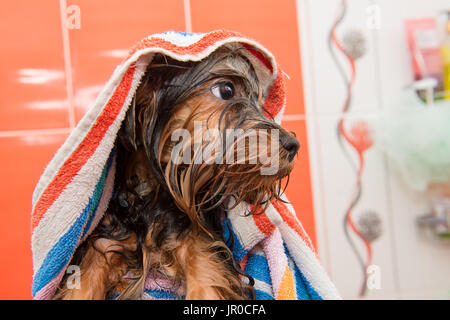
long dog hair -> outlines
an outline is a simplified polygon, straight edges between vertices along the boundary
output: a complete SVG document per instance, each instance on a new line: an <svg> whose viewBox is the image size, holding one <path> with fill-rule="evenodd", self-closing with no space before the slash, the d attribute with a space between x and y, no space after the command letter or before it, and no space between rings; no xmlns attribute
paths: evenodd
<svg viewBox="0 0 450 320"><path fill-rule="evenodd" d="M113 292L119 292L118 299L138 299L143 295L145 281L150 272L167 279L175 286L182 284L187 299L243 299L254 298L253 281L233 259L230 249L233 245L232 239L224 239L224 228L228 228L224 219L226 212L245 200L253 209L247 214L259 214L272 199L279 199L283 191L282 182L286 181L293 166L293 157L298 149L298 142L292 135L281 128L262 107L265 93L248 58L237 46L225 45L214 52L207 58L198 62L180 62L160 54L155 54L138 88L119 133L115 148L116 156L116 173L114 191L106 214L93 233L77 250L71 262L81 267L81 289L66 289L63 282L54 299L105 299ZM227 129L258 132L270 132L265 136L270 144L273 138L270 129L279 129L282 148L275 154L264 148L254 149L244 135L229 140ZM173 161L175 148L181 144L173 139L174 133L181 129L193 136L197 135L195 122L205 123L207 129L216 128L220 135L196 145L192 140L182 142L178 157L187 157L190 161L180 162ZM280 163L278 172L273 175L261 175L260 170L275 158ZM236 145L243 142L245 152L242 161L216 161L237 157ZM194 160L212 148L217 150L220 156L199 162ZM258 153L269 151L265 162L258 160Z"/></svg>

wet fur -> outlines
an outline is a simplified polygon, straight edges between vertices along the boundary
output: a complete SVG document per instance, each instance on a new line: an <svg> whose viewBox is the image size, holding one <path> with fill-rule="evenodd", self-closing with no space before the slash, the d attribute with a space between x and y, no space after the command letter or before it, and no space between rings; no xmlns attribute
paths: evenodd
<svg viewBox="0 0 450 320"><path fill-rule="evenodd" d="M292 169L293 163L286 160L287 154L285 150L274 156L281 158L280 174L276 176L261 176L259 170L265 163L247 164L187 164L175 165L169 160L175 143L170 138L175 129L183 128L193 133L193 121L204 120L209 127L219 128L222 133L228 128L257 129L280 129L284 134L290 135L272 121L261 107L265 94L260 86L255 71L244 54L234 46L225 46L198 63L176 61L159 54L155 55L137 91L118 136L116 143L117 168L113 195L104 218L92 234L77 250L71 262L81 267L81 289L67 289L65 283L67 276L62 280L54 299L105 299L113 291L120 292L119 299L138 299L142 297L145 281L150 271L175 283L182 283L187 299L245 299L254 298L253 279L247 275L234 260L231 253L232 239L224 239L223 221L231 198L236 205L243 201L253 204L255 209L247 214L258 214L271 199L278 198L282 191L281 182ZM236 89L236 96L230 100L221 100L211 94L210 88L221 81L231 81ZM202 144L201 151L207 146Z"/></svg>

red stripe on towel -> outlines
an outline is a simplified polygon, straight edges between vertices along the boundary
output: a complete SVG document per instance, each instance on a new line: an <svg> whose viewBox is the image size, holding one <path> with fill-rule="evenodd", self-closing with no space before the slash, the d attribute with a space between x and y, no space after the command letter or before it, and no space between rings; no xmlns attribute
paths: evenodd
<svg viewBox="0 0 450 320"><path fill-rule="evenodd" d="M71 155L65 162L53 179L48 185L38 200L34 208L32 216L32 231L36 227L44 214L60 195L74 177L85 164L95 151L102 140L106 132L117 117L124 104L130 90L136 67L132 65L126 72L120 83L116 89L113 95L101 112L95 123L86 136Z"/></svg>
<svg viewBox="0 0 450 320"><path fill-rule="evenodd" d="M314 246L313 246L309 237L303 230L303 229L299 223L295 218L293 213L289 210L283 202L276 200L272 200L272 204L274 207L278 212L282 218L284 222L298 234L304 241L313 252L315 252Z"/></svg>
<svg viewBox="0 0 450 320"><path fill-rule="evenodd" d="M228 31L216 31L208 34L203 37L198 41L190 45L186 46L179 46L169 41L159 38L146 38L138 42L130 51L129 55L127 59L129 58L136 52L143 49L154 47L165 49L178 55L182 55L186 54L195 55L207 49L211 46L220 41L233 37L243 37L242 35L236 32Z"/></svg>
<svg viewBox="0 0 450 320"><path fill-rule="evenodd" d="M272 74L273 72L273 67L269 60L259 51L251 45L245 43L241 43L245 48L257 58L269 69Z"/></svg>
<svg viewBox="0 0 450 320"><path fill-rule="evenodd" d="M267 236L271 235L274 229L275 229L275 225L270 221L265 212L263 212L259 214L253 214L252 216L255 223L259 230ZM252 205L251 206L252 211L254 207L253 205ZM259 207L258 209L259 211L263 208Z"/></svg>
<svg viewBox="0 0 450 320"><path fill-rule="evenodd" d="M270 90L264 102L264 112L266 117L272 120L272 116L274 119L281 110L284 105L286 94L285 82L281 70L278 66L278 73L277 77L270 88Z"/></svg>

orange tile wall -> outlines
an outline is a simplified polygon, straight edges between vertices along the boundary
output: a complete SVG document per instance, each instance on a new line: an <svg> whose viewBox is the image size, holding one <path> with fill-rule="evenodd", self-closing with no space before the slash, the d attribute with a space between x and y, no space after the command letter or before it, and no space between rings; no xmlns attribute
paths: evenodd
<svg viewBox="0 0 450 320"><path fill-rule="evenodd" d="M63 41L60 10L60 4L66 1L28 1L16 0L3 2L0 14L1 63L0 88L0 200L2 204L0 231L0 299L31 299L32 266L30 244L30 217L32 192L47 163L65 139L73 126L83 115L122 58L119 54L145 35L169 30L203 32L224 28L236 30L261 42L277 57L281 66L290 78L288 85L288 104L286 115L304 115L300 55L295 0L280 1L260 0L229 0L225 2L198 0L185 1L181 0L150 1L146 0L68 0L66 6L74 4L81 8L81 25L79 30L69 30L68 42ZM305 120L284 121L284 126L295 132L302 145L287 193L307 231L315 244L315 233Z"/></svg>

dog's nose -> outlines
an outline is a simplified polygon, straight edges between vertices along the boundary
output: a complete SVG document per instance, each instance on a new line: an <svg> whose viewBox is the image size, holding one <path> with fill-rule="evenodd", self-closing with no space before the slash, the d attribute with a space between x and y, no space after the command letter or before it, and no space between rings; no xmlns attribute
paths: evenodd
<svg viewBox="0 0 450 320"><path fill-rule="evenodd" d="M289 152L289 158L288 156L289 161L292 161L297 153L300 147L298 140L294 137L286 134L282 136L280 140L281 144L285 150Z"/></svg>

